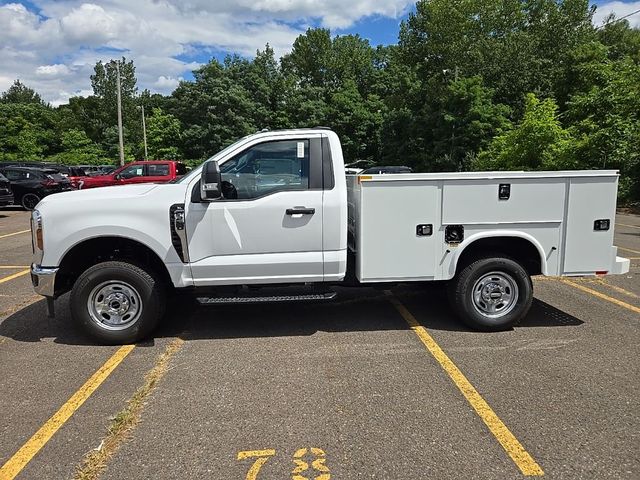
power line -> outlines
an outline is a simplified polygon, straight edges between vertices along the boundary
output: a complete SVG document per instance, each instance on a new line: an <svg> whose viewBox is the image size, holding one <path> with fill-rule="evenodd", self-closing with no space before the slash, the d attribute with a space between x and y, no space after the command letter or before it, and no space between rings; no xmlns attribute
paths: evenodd
<svg viewBox="0 0 640 480"><path fill-rule="evenodd" d="M600 26L595 29L597 30L606 27L606 26L614 24L634 15L640 13L640 9L637 10L626 15L622 17L615 19Z"/></svg>

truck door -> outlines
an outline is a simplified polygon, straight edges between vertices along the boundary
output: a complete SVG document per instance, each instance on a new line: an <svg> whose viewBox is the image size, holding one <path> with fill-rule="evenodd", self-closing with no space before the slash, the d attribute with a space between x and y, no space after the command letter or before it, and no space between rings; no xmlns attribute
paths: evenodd
<svg viewBox="0 0 640 480"><path fill-rule="evenodd" d="M220 163L223 198L209 203L187 203L187 233L192 274L196 286L233 284L281 283L322 281L323 275L322 229L323 220L322 161L320 137L309 136L303 138L263 139Z"/></svg>

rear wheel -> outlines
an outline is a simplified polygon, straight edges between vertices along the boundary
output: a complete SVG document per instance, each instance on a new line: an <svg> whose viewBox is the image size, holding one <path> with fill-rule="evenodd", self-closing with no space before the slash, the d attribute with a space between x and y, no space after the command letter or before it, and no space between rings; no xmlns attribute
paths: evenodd
<svg viewBox="0 0 640 480"><path fill-rule="evenodd" d="M508 329L517 324L528 312L531 306L533 298L533 289L530 277L525 269L513 259L495 256L479 259L465 267L449 284L450 300L453 308L464 323L474 329L485 331L498 331Z"/></svg>
<svg viewBox="0 0 640 480"><path fill-rule="evenodd" d="M27 193L21 198L21 203L24 208L28 210L34 210L37 205L40 201L40 197L37 195L33 193Z"/></svg>
<svg viewBox="0 0 640 480"><path fill-rule="evenodd" d="M73 320L83 331L100 343L109 344L121 344L134 342L143 338L153 331L165 310L164 290L158 277L152 272L126 262L112 261L95 265L84 272L76 281L71 292L70 304Z"/></svg>

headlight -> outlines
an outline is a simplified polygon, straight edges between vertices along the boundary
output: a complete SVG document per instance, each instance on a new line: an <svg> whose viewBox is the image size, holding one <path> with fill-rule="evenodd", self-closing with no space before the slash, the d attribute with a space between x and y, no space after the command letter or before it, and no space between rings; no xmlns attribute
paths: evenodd
<svg viewBox="0 0 640 480"><path fill-rule="evenodd" d="M43 227L42 216L38 210L34 210L32 213L32 228L34 231L34 236L36 245L38 249L42 251L44 250L43 245Z"/></svg>

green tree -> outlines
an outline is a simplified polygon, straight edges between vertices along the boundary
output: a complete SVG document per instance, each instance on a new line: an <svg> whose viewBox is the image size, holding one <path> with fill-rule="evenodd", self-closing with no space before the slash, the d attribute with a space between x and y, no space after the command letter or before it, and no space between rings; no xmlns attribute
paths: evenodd
<svg viewBox="0 0 640 480"><path fill-rule="evenodd" d="M348 80L343 87L338 90L331 96L327 114L328 123L341 137L344 156L347 163L359 160L377 160L377 155L380 149L381 131L385 105L376 95L370 95L363 97L360 93L354 80Z"/></svg>
<svg viewBox="0 0 640 480"><path fill-rule="evenodd" d="M172 115L166 114L159 108L154 108L151 115L147 120L147 137L149 156L150 159L174 159L179 158L179 153L178 146L181 133L181 126L179 120Z"/></svg>
<svg viewBox="0 0 640 480"><path fill-rule="evenodd" d="M18 161L23 160L38 160L59 151L59 134L56 110L40 103L8 103L0 102L0 160Z"/></svg>
<svg viewBox="0 0 640 480"><path fill-rule="evenodd" d="M316 28L318 29L308 29L305 34L301 35L294 41L291 52L282 58L282 67L287 75L292 75L298 79L303 86L324 87L330 81L329 74L329 68L331 60L331 51L332 43L330 31L327 29Z"/></svg>
<svg viewBox="0 0 640 480"><path fill-rule="evenodd" d="M517 127L495 137L487 149L481 152L471 167L477 170L548 170L571 169L576 167L575 156L573 148L574 140L570 132L563 128L558 118L558 108L556 102L549 98L541 101L533 94L527 94L525 104L525 110L523 119Z"/></svg>
<svg viewBox="0 0 640 480"><path fill-rule="evenodd" d="M538 92L543 96L551 96L562 78L563 67L569 53L578 45L593 38L594 32L591 23L593 12L588 0L420 0L416 5L416 11L401 25L399 45L405 61L416 68L421 78L430 78L445 71L457 71L462 76L481 76L488 87L495 90L497 102L520 108L525 92Z"/></svg>
<svg viewBox="0 0 640 480"><path fill-rule="evenodd" d="M0 102L19 104L27 104L31 103L40 104L44 104L40 95L32 89L23 84L20 80L15 80L13 84L0 96Z"/></svg>
<svg viewBox="0 0 640 480"><path fill-rule="evenodd" d="M53 160L66 164L98 164L104 156L104 153L98 144L94 143L87 135L84 130L74 128L62 132L61 137L61 143L62 151L53 157Z"/></svg>
<svg viewBox="0 0 640 480"><path fill-rule="evenodd" d="M111 126L117 126L117 66L119 65L121 81L121 94L124 137L125 143L129 150L134 150L140 142L142 137L141 119L136 108L138 104L137 96L137 80L133 61L127 61L125 56L118 60L112 60L105 63L101 61L97 62L94 68L94 73L90 78L94 94L92 98L77 102L77 107L88 109L91 121L86 131L94 142L103 144L105 149L111 151L111 147L106 145L106 142L112 142L114 138L106 133Z"/></svg>
<svg viewBox="0 0 640 480"><path fill-rule="evenodd" d="M605 47L597 42L577 50L567 77L574 79L568 93L568 99L564 116L570 130L577 140L575 149L582 168L608 168L619 169L621 173L620 194L623 200L640 199L640 107L640 65L629 55L620 58L618 54L613 55L616 60L610 60L610 47Z"/></svg>
<svg viewBox="0 0 640 480"><path fill-rule="evenodd" d="M612 60L619 60L625 57L629 57L636 63L640 63L640 29L636 28L631 28L628 20L615 21L615 16L611 15L606 21L605 25L597 31L598 40L604 45L608 47L608 57Z"/></svg>

